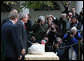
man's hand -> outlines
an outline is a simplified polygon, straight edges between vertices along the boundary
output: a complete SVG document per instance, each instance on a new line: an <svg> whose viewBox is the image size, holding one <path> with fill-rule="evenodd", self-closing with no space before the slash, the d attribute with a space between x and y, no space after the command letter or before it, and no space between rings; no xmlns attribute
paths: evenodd
<svg viewBox="0 0 84 61"><path fill-rule="evenodd" d="M24 56L26 52L25 53L25 49L21 49L23 50L21 52Z"/></svg>

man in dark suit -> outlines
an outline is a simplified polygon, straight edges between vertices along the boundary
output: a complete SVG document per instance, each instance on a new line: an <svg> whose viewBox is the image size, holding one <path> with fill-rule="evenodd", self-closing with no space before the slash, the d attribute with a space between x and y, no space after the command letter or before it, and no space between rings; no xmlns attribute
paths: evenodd
<svg viewBox="0 0 84 61"><path fill-rule="evenodd" d="M14 12L10 12L9 18L10 20L2 25L1 31L2 39L2 45L3 51L2 49L3 55L4 56L6 60L14 60L21 59L21 54L22 48L21 43L18 36L16 22L17 22L19 17L18 13Z"/></svg>
<svg viewBox="0 0 84 61"><path fill-rule="evenodd" d="M27 51L29 46L30 47L32 44L32 42L28 40L27 39L27 35L26 30L25 23L27 23L28 18L27 14L22 13L20 17L20 18L19 22L18 20L16 24L18 28L18 31L20 39L22 45L23 51L25 51L24 55L23 56L27 53L29 53Z"/></svg>

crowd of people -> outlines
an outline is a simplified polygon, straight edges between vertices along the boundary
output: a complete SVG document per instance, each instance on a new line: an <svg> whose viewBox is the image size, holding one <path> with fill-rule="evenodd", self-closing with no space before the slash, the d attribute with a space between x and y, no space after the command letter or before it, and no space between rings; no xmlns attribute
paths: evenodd
<svg viewBox="0 0 84 61"><path fill-rule="evenodd" d="M83 39L83 7L82 9L79 15L78 13L77 15L75 7L71 7L73 8L70 10L68 9L64 9L66 10L62 12L59 18L55 17L55 16L50 14L50 15L43 16L43 15L38 17L38 19L33 25L32 22L31 17L33 17L26 13L24 14L25 13L18 14L18 11L15 9L13 9L10 13L8 18L4 19L1 26L2 26L1 30L2 40L2 51L3 55L5 58L6 59L24 59L24 55L28 53L28 47L33 46L31 45L37 43L44 44L45 46L45 51L48 52L53 52L58 55L60 60L77 60L79 57L79 55L78 42L82 42L79 44L81 45L80 48L81 54L80 52L80 59L83 53L83 45L82 47ZM65 7L68 8L68 6Z"/></svg>

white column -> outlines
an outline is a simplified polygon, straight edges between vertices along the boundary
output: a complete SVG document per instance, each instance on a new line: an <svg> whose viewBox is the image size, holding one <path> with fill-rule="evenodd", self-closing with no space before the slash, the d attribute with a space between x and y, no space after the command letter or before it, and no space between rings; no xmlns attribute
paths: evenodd
<svg viewBox="0 0 84 61"><path fill-rule="evenodd" d="M81 11L83 7L83 1L76 1L76 10L79 15L80 10Z"/></svg>
<svg viewBox="0 0 84 61"><path fill-rule="evenodd" d="M29 14L29 9L27 8L22 8L22 12L26 14Z"/></svg>

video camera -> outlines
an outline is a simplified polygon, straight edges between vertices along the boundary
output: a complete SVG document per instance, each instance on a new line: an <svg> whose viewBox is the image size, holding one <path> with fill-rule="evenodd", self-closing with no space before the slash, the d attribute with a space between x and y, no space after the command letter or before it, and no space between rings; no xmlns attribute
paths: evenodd
<svg viewBox="0 0 84 61"><path fill-rule="evenodd" d="M54 30L54 27L51 27L51 30Z"/></svg>
<svg viewBox="0 0 84 61"><path fill-rule="evenodd" d="M55 30L55 25L52 25L51 28L52 31Z"/></svg>
<svg viewBox="0 0 84 61"><path fill-rule="evenodd" d="M69 34L73 34L74 33L70 30L66 32Z"/></svg>

